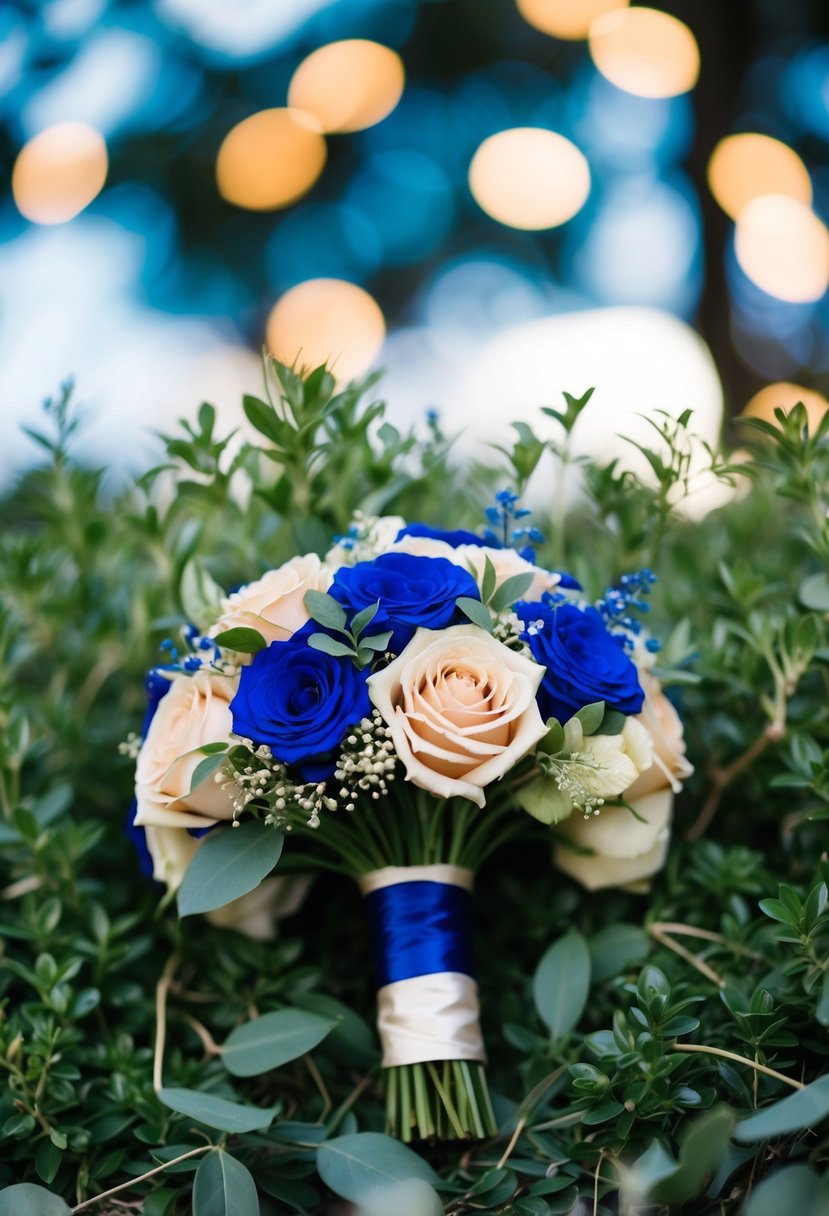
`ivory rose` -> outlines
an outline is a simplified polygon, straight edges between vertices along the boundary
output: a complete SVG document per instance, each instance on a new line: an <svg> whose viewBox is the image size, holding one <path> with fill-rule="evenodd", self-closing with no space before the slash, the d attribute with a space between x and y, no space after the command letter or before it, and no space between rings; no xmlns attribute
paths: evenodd
<svg viewBox="0 0 829 1216"><path fill-rule="evenodd" d="M415 556L434 557L442 557L461 565L457 556L457 548L442 540L425 536L407 536L402 537L389 546L389 552L404 552Z"/></svg>
<svg viewBox="0 0 829 1216"><path fill-rule="evenodd" d="M556 843L554 853L555 865L590 890L640 883L660 870L664 863L668 848L674 795L671 789L666 788L631 801L636 817L624 806L604 806L599 814L586 819L581 814L574 814L556 827L556 838L563 838L578 849L587 849L589 853L576 852L566 844Z"/></svg>
<svg viewBox="0 0 829 1216"><path fill-rule="evenodd" d="M232 818L233 808L228 796L210 776L190 793L193 772L205 756L196 750L206 744L231 741L232 723L230 703L238 687L238 679L201 670L194 675L173 675L170 689L160 701L137 758L135 791L137 804L135 823L139 826L197 827L211 826L218 820Z"/></svg>
<svg viewBox="0 0 829 1216"><path fill-rule="evenodd" d="M534 697L543 672L536 663L512 651L475 625L459 625L436 632L420 628L396 660L368 679L369 695L391 730L396 752L405 767L408 780L440 797L462 796L485 806L484 787L503 776L547 732Z"/></svg>
<svg viewBox="0 0 829 1216"><path fill-rule="evenodd" d="M268 572L258 580L239 589L224 600L222 616L210 632L214 635L235 628L251 628L260 633L267 643L287 640L310 619L303 598L308 590L327 591L332 581L332 571L316 554L293 557L279 568Z"/></svg>
<svg viewBox="0 0 829 1216"><path fill-rule="evenodd" d="M631 801L669 785L675 793L679 791L683 782L693 773L693 767L686 757L682 722L674 707L664 693L657 678L647 671L639 671L640 684L645 693L645 699L638 720L648 731L652 738L654 746L653 763L626 792L626 798Z"/></svg>
<svg viewBox="0 0 829 1216"><path fill-rule="evenodd" d="M296 912L304 899L311 881L310 876L298 874L265 878L256 888L239 898L206 914L208 920L217 927L232 929L256 940L271 940L276 936L276 921ZM148 825L145 830L147 847L153 862L153 878L167 886L169 890L177 890L201 842L182 828Z"/></svg>

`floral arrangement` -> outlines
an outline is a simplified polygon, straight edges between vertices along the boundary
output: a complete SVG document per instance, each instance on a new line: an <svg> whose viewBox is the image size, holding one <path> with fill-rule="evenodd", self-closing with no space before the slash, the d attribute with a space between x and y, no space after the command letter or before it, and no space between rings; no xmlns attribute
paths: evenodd
<svg viewBox="0 0 829 1216"><path fill-rule="evenodd" d="M658 645L640 623L655 576L648 570L625 576L594 605L571 575L539 567L531 543L542 540L513 491L502 490L488 509L485 535L407 524L402 517L359 517L324 557L299 555L217 601L183 631L183 653L168 642L169 662L148 675L149 710L137 756L133 831L151 858L154 877L180 893L180 911L200 910L261 936L297 889L268 874L281 836L308 835L359 882L369 916L378 988L378 1023L387 1078L387 1128L405 1140L492 1136L497 1129L483 1069L485 1058L470 937L469 895L477 867L525 824L520 809L553 829L556 864L589 888L643 881L662 866L667 848L673 795L692 770L685 759L681 725L653 670ZM190 864L215 853L221 866L238 865L234 853L252 858L230 891L214 883L213 869ZM227 832L250 822L254 835Z"/></svg>

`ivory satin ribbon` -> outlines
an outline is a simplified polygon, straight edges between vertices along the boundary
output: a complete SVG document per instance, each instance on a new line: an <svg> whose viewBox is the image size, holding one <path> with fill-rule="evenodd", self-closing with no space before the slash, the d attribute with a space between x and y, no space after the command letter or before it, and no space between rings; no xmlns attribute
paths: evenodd
<svg viewBox="0 0 829 1216"><path fill-rule="evenodd" d="M434 1061L455 1060L486 1061L480 1028L478 986L473 977L463 971L437 970L392 980L378 988L378 1029L383 1050L382 1066L387 1067ZM360 887L366 897L390 887L411 885L409 892L402 891L395 898L395 913L404 923L410 911L408 935L412 935L419 908L428 906L430 902L427 884L444 885L470 892L474 875L468 869L446 864L406 867L386 867L360 876ZM395 973L418 965L417 948L406 950L403 960L378 959L381 974L389 970ZM449 924L447 928L447 957L459 957L467 950L461 925ZM444 904L444 916L452 922L464 902L450 893L435 891L435 904ZM424 950L425 966L433 965L428 960L440 956L440 919L431 928L431 943Z"/></svg>

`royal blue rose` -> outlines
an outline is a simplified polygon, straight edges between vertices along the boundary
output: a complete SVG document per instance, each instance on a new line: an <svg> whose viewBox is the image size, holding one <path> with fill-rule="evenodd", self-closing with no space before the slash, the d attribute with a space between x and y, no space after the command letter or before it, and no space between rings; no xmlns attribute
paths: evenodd
<svg viewBox="0 0 829 1216"><path fill-rule="evenodd" d="M405 553L391 553L339 570L329 591L330 595L346 607L350 617L379 601L379 610L369 626L369 635L389 629L393 632L388 647L394 653L400 653L419 627L437 629L465 620L456 607L458 597L480 598L479 586L470 572L445 558L417 556Z"/></svg>
<svg viewBox="0 0 829 1216"><path fill-rule="evenodd" d="M296 768L304 781L321 781L333 774L339 746L351 727L372 713L366 685L367 674L357 669L350 659L329 655L293 638L286 641L275 642L257 653L250 665L242 668L239 688L230 706L234 732L259 744L266 744L278 761Z"/></svg>
<svg viewBox="0 0 829 1216"><path fill-rule="evenodd" d="M514 610L525 625L523 636L535 659L547 668L537 694L539 709L544 720L553 717L564 723L587 704L604 701L607 707L629 715L640 713L644 698L636 667L626 653L621 639L608 632L600 614L593 608L581 609L571 604L552 606L539 602L519 602Z"/></svg>
<svg viewBox="0 0 829 1216"><path fill-rule="evenodd" d="M472 532L463 529L451 530L436 528L423 523L412 523L401 529L397 535L396 540L399 541L407 537L432 539L443 542L454 548L468 544L484 547L490 543Z"/></svg>

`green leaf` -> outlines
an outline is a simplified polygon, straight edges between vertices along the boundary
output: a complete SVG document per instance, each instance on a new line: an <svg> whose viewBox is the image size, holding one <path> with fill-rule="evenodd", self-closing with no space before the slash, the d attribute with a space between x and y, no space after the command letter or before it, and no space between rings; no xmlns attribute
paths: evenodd
<svg viewBox="0 0 829 1216"><path fill-rule="evenodd" d="M741 1122L734 1131L734 1138L741 1142L750 1143L804 1129L816 1127L829 1113L829 1075L824 1075L802 1089L768 1106Z"/></svg>
<svg viewBox="0 0 829 1216"><path fill-rule="evenodd" d="M324 633L313 633L308 638L308 646L335 657L352 657L355 652L353 644L341 642Z"/></svg>
<svg viewBox="0 0 829 1216"><path fill-rule="evenodd" d="M566 819L573 811L573 804L569 797L562 792L552 778L542 776L516 789L513 796L520 807L538 821L548 825L553 825Z"/></svg>
<svg viewBox="0 0 829 1216"><path fill-rule="evenodd" d="M808 609L818 612L825 613L829 612L829 576L824 572L819 572L808 577L800 584L798 596L802 604Z"/></svg>
<svg viewBox="0 0 829 1216"><path fill-rule="evenodd" d="M610 709L606 709L598 733L608 736L615 736L622 733L627 720L627 716L619 711Z"/></svg>
<svg viewBox="0 0 829 1216"><path fill-rule="evenodd" d="M262 634L253 628L243 627L237 627L223 632L217 635L214 640L220 647L246 654L255 654L266 648L268 644Z"/></svg>
<svg viewBox="0 0 829 1216"><path fill-rule="evenodd" d="M158 1095L161 1102L174 1111L212 1127L231 1133L241 1134L269 1127L279 1109L279 1105L262 1109L195 1090L183 1088L162 1088Z"/></svg>
<svg viewBox="0 0 829 1216"><path fill-rule="evenodd" d="M186 872L178 893L179 915L185 916L208 911L224 906L255 888L276 865L283 848L283 834L256 821L251 820L234 828L221 825L210 832L195 854Z"/></svg>
<svg viewBox="0 0 829 1216"><path fill-rule="evenodd" d="M185 565L182 572L179 595L185 616L198 627L203 629L214 623L220 614L221 605L224 597L224 591L212 577L206 567L197 558L191 558Z"/></svg>
<svg viewBox="0 0 829 1216"><path fill-rule="evenodd" d="M499 612L510 607L517 601L521 599L532 583L534 575L531 571L514 575L506 579L495 592L489 602L489 606L493 612Z"/></svg>
<svg viewBox="0 0 829 1216"><path fill-rule="evenodd" d="M647 932L637 926L624 923L610 923L591 937L588 943L590 955L592 982L599 983L619 975L631 964L641 962L649 952L651 940Z"/></svg>
<svg viewBox="0 0 829 1216"><path fill-rule="evenodd" d="M554 1041L570 1033L577 1023L585 1007L590 985L590 956L586 940L578 931L572 930L548 948L541 960L533 978L533 997L539 1015L549 1029Z"/></svg>
<svg viewBox="0 0 829 1216"><path fill-rule="evenodd" d="M194 1181L192 1201L192 1216L259 1216L260 1209L255 1183L250 1173L244 1165L224 1151L208 1153L200 1162Z"/></svg>
<svg viewBox="0 0 829 1216"><path fill-rule="evenodd" d="M347 623L347 614L342 605L330 595L316 590L308 590L303 597L303 601L311 617L320 624L327 628L337 631L344 631Z"/></svg>
<svg viewBox="0 0 829 1216"><path fill-rule="evenodd" d="M780 900L775 898L768 898L759 901L759 906L765 915L772 919L795 928L799 925L800 916Z"/></svg>
<svg viewBox="0 0 829 1216"><path fill-rule="evenodd" d="M0 1216L71 1216L71 1208L58 1196L37 1185L26 1183L9 1186L0 1191Z"/></svg>
<svg viewBox="0 0 829 1216"><path fill-rule="evenodd" d="M672 1205L678 1205L702 1193L706 1183L725 1157L735 1120L733 1111L726 1107L722 1106L706 1112L680 1131L679 1161L675 1172L660 1185L655 1188L655 1197Z"/></svg>
<svg viewBox="0 0 829 1216"><path fill-rule="evenodd" d="M489 556L485 556L484 568L481 581L481 597L484 604L488 604L491 599L494 592L497 578L496 570Z"/></svg>
<svg viewBox="0 0 829 1216"><path fill-rule="evenodd" d="M285 436L285 431L289 429L270 405L251 395L243 395L243 408L246 416L251 424L258 432L278 445L282 443Z"/></svg>
<svg viewBox="0 0 829 1216"><path fill-rule="evenodd" d="M392 636L392 630L388 630L378 634L367 637L361 637L360 642L360 649L367 649L376 652L381 652L385 651Z"/></svg>
<svg viewBox="0 0 829 1216"><path fill-rule="evenodd" d="M222 1050L222 1058L226 1068L235 1076L254 1076L280 1066L305 1054L318 1045L334 1028L335 1022L312 1013L293 1009L286 1009L265 1014L234 1029L228 1037Z"/></svg>
<svg viewBox="0 0 829 1216"><path fill-rule="evenodd" d="M208 755L196 766L191 777L190 790L191 794L200 785L218 771L225 762L226 758L224 752Z"/></svg>
<svg viewBox="0 0 829 1216"><path fill-rule="evenodd" d="M432 1185L439 1182L438 1177L427 1163L410 1149L398 1141L380 1133L366 1132L337 1137L322 1144L317 1153L317 1170L324 1183L337 1195L353 1203L369 1200L376 1196L378 1188L387 1188L397 1182L418 1179Z"/></svg>
<svg viewBox="0 0 829 1216"><path fill-rule="evenodd" d="M470 597L463 596L457 599L456 606L472 623L484 629L488 632L492 633L492 620L489 611L480 601Z"/></svg>
<svg viewBox="0 0 829 1216"><path fill-rule="evenodd" d="M797 1216L826 1216L827 1187L815 1170L802 1163L782 1167L759 1182L752 1190L745 1205L741 1210L741 1216L778 1216L782 1213L791 1213Z"/></svg>
<svg viewBox="0 0 829 1216"><path fill-rule="evenodd" d="M351 630L354 636L358 637L376 616L380 606L379 599L377 602L364 608L353 617L351 624Z"/></svg>
<svg viewBox="0 0 829 1216"><path fill-rule="evenodd" d="M580 721L585 736L589 736L597 733L602 723L605 712L605 702L601 701L586 705L574 715Z"/></svg>
<svg viewBox="0 0 829 1216"><path fill-rule="evenodd" d="M35 1159L36 1170L39 1176L45 1183L51 1184L58 1171L62 1158L62 1151L47 1138L39 1145Z"/></svg>
<svg viewBox="0 0 829 1216"><path fill-rule="evenodd" d="M540 741L537 745L537 750L548 755L554 755L558 753L563 749L565 742L565 736L563 728L559 722L554 718L550 718L547 722L547 733Z"/></svg>

